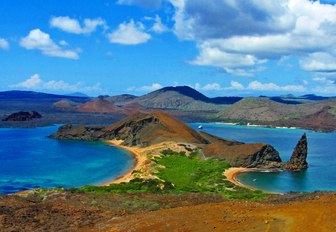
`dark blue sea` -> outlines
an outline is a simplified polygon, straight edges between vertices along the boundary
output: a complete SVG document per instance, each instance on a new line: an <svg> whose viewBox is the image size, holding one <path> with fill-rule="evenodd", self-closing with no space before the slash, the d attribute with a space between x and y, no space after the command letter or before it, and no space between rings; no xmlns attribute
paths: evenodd
<svg viewBox="0 0 336 232"><path fill-rule="evenodd" d="M287 193L290 192L309 192L323 190L336 190L336 133L322 133L299 129L275 128L270 128L243 126L209 123L194 123L190 125L196 130L199 125L203 125L203 131L228 139L232 139L249 143L259 142L266 143L273 145L279 152L283 161L288 161L292 153L295 146L303 133L306 133L308 138L308 158L309 168L299 172L293 172L287 171L271 173L267 172L252 172L240 174L237 178L241 183L260 189L271 192Z"/></svg>
<svg viewBox="0 0 336 232"><path fill-rule="evenodd" d="M127 171L135 162L133 156L125 151L108 145L104 143L100 143L73 141L60 141L46 137L57 131L57 126L26 129L0 129L0 193L11 193L39 187L47 188L60 187L78 187L90 184L100 184L118 177Z"/></svg>

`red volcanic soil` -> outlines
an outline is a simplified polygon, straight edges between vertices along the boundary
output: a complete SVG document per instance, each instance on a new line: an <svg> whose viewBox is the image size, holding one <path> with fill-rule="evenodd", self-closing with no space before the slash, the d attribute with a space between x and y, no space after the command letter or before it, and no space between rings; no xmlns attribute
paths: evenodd
<svg viewBox="0 0 336 232"><path fill-rule="evenodd" d="M284 203L272 202L234 201L229 201L221 203L215 203L160 210L147 213L139 213L125 217L117 218L108 224L113 228L104 231L141 231L145 232L150 231L225 231L236 232L240 231L257 232L261 231L278 232L286 231L299 232L305 231L306 232L327 232L336 231L336 194L324 195L302 200L296 200Z"/></svg>
<svg viewBox="0 0 336 232"><path fill-rule="evenodd" d="M329 112L330 108L330 106L325 106L319 111L313 114L299 119L295 119L289 120L288 121L291 125L303 128L307 128L312 129L314 130L319 129L327 131L332 131L335 129L336 125L336 121L334 116Z"/></svg>
<svg viewBox="0 0 336 232"><path fill-rule="evenodd" d="M77 105L79 104L74 102L73 102L69 100L64 99L59 101L58 101L54 103L53 102L53 106L63 110L75 110Z"/></svg>
<svg viewBox="0 0 336 232"><path fill-rule="evenodd" d="M152 113L148 114L137 113L130 116L123 120L122 120L111 126L105 127L103 131L117 131L123 140L127 138L132 134L131 138L136 138L141 143L149 145L156 144L167 141L179 142L196 143L198 144L207 143L207 141L201 135L181 121L172 117L166 113L159 111L153 111Z"/></svg>
<svg viewBox="0 0 336 232"><path fill-rule="evenodd" d="M141 105L138 103L128 103L122 106L122 107L127 113L128 114L133 114L139 112L144 113L148 113L152 111L145 108Z"/></svg>
<svg viewBox="0 0 336 232"><path fill-rule="evenodd" d="M276 195L269 199L263 201L225 200L220 195L191 193L187 194L100 194L96 195L70 192L51 192L42 196L41 193L18 196L0 195L0 232L23 231L27 232L34 231L82 231L86 232L145 231L227 231L238 232L242 231L255 232L263 231L278 232L286 231L293 232L317 232L327 232L336 231L336 193L320 193L302 194Z"/></svg>
<svg viewBox="0 0 336 232"><path fill-rule="evenodd" d="M82 112L101 113L105 113L122 114L126 114L125 110L117 106L113 103L107 100L103 99L95 99L80 105L77 107L78 111Z"/></svg>

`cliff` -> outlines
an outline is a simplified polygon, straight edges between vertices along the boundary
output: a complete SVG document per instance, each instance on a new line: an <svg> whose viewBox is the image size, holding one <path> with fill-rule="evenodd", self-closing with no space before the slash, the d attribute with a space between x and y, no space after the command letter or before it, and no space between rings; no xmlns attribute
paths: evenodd
<svg viewBox="0 0 336 232"><path fill-rule="evenodd" d="M148 146L164 142L189 143L193 144L200 148L206 157L218 157L227 160L232 166L260 168L279 168L277 169L287 168L286 163L283 163L277 150L270 145L261 143L247 144L237 141L226 140L206 133L194 130L182 122L161 111L155 111L149 114L141 113L136 113L110 126L101 127L93 126L80 126L66 125L61 127L55 134L51 135L52 138L63 139L70 139L91 141L116 139L123 140L123 145L128 146ZM297 159L300 159L300 152L298 152Z"/></svg>

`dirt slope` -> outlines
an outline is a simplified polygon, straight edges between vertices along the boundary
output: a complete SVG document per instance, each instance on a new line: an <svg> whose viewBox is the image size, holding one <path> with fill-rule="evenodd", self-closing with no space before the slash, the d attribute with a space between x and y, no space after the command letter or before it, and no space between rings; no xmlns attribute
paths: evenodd
<svg viewBox="0 0 336 232"><path fill-rule="evenodd" d="M293 232L317 232L327 232L336 231L336 194L317 196L311 199L299 200L280 204L265 202L241 201L230 201L222 203L207 204L162 210L151 212L145 214L141 213L124 217L117 218L110 223L111 229L105 230L110 232L115 231L198 231L225 231L236 232L240 231L257 232L261 231L278 232L288 231Z"/></svg>

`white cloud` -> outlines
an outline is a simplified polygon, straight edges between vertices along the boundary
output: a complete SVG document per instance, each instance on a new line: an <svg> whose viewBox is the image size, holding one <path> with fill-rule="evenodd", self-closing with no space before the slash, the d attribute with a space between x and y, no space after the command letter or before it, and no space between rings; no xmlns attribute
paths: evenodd
<svg viewBox="0 0 336 232"><path fill-rule="evenodd" d="M220 84L216 83L209 83L203 86L198 83L196 83L194 88L197 90L202 91L219 91L223 89Z"/></svg>
<svg viewBox="0 0 336 232"><path fill-rule="evenodd" d="M243 90L245 87L240 83L236 81L231 80L233 81L230 82L231 86L226 89L240 90Z"/></svg>
<svg viewBox="0 0 336 232"><path fill-rule="evenodd" d="M217 67L226 68L236 68L248 66L253 66L257 64L260 64L266 62L263 60L258 60L255 56L246 54L239 54L229 53L222 50L217 47L213 47L208 43L204 43L199 46L200 53L199 56L197 56L195 60L191 62L192 64L201 65L209 65Z"/></svg>
<svg viewBox="0 0 336 232"><path fill-rule="evenodd" d="M35 29L30 31L28 35L20 40L20 45L25 48L29 50L33 50L35 49L40 50L43 54L48 56L65 58L72 59L79 59L79 56L78 51L74 50L69 50L63 49L60 47L51 39L49 34L43 32L39 29Z"/></svg>
<svg viewBox="0 0 336 232"><path fill-rule="evenodd" d="M7 40L3 38L0 38L0 49L7 50L11 49L10 48L9 44Z"/></svg>
<svg viewBox="0 0 336 232"><path fill-rule="evenodd" d="M33 89L39 87L43 82L40 78L39 74L35 74L26 80L15 85L13 86L16 87L20 87L24 88Z"/></svg>
<svg viewBox="0 0 336 232"><path fill-rule="evenodd" d="M75 92L79 91L83 92L87 92L91 93L94 92L98 93L102 91L100 82L95 84L96 85L86 86L85 86L81 83L80 82L73 84L68 83L62 80L55 81L57 80L46 81L42 80L39 74L35 74L28 78L28 79L14 85L9 86L12 88L18 88L36 90L61 91L59 92Z"/></svg>
<svg viewBox="0 0 336 232"><path fill-rule="evenodd" d="M321 83L324 84L334 84L334 81L330 80L325 77L314 77L311 79L315 82Z"/></svg>
<svg viewBox="0 0 336 232"><path fill-rule="evenodd" d="M160 34L160 33L164 33L164 32L168 31L168 30L167 26L163 24L161 19L157 14L154 20L155 20L155 22L151 29L153 31Z"/></svg>
<svg viewBox="0 0 336 232"><path fill-rule="evenodd" d="M124 22L125 23L121 23L115 31L109 34L108 33L108 38L111 43L115 43L127 45L135 45L145 43L149 40L151 39L151 35L143 31L145 29L143 24L139 22L135 24L134 20L132 20L128 23Z"/></svg>
<svg viewBox="0 0 336 232"><path fill-rule="evenodd" d="M153 83L152 85L148 86L144 86L137 89L137 90L144 91L152 91L157 90L162 88L163 86L158 83Z"/></svg>
<svg viewBox="0 0 336 232"><path fill-rule="evenodd" d="M252 90L272 91L285 91L292 92L290 91L297 92L302 92L306 90L306 89L304 86L300 85L288 85L280 86L274 83L262 83L258 81L254 81L250 82L247 88L247 89Z"/></svg>
<svg viewBox="0 0 336 232"><path fill-rule="evenodd" d="M157 90L163 88L163 86L161 84L157 83L152 83L154 84L147 86L137 87L131 86L133 87L129 87L125 90L130 91L144 91L148 92Z"/></svg>
<svg viewBox="0 0 336 232"><path fill-rule="evenodd" d="M318 72L336 72L336 57L328 53L324 52L317 52L319 53L314 53L305 58L300 61L300 65L304 70Z"/></svg>
<svg viewBox="0 0 336 232"><path fill-rule="evenodd" d="M68 46L69 45L65 40L62 40L58 43L63 46Z"/></svg>
<svg viewBox="0 0 336 232"><path fill-rule="evenodd" d="M103 27L105 30L107 27L105 21L100 18L92 19L84 19L82 23L83 25L82 27L80 23L77 19L74 19L67 16L60 16L58 17L52 17L50 21L50 26L54 28L57 28L61 30L69 33L80 34L90 34L96 30L99 26Z"/></svg>
<svg viewBox="0 0 336 232"><path fill-rule="evenodd" d="M135 5L150 8L159 8L161 6L162 2L162 0L117 0L118 5L119 4L126 5Z"/></svg>
<svg viewBox="0 0 336 232"><path fill-rule="evenodd" d="M281 86L271 82L267 83L263 83L258 81L253 81L249 83L246 88L243 84L242 84L236 81L231 81L230 86L223 89L232 90L244 90L263 91L270 91L289 92L302 92L306 91L306 88L302 85L285 85Z"/></svg>
<svg viewBox="0 0 336 232"><path fill-rule="evenodd" d="M237 67L246 73L251 72L245 68L258 65L260 61L266 61L270 59L279 59L284 56L289 56L301 59L301 67L309 71L327 71L334 70L334 57L333 53L336 49L336 34L334 29L336 25L336 6L317 1L301 0L283 0L279 1L259 0L244 1L240 0L205 1L201 0L169 0L175 6L174 27L175 34L181 39L193 40L197 43L200 53L191 64L198 65L220 67L224 69L232 69ZM314 53L328 53L332 58L324 56L322 60L306 61L314 58Z"/></svg>

